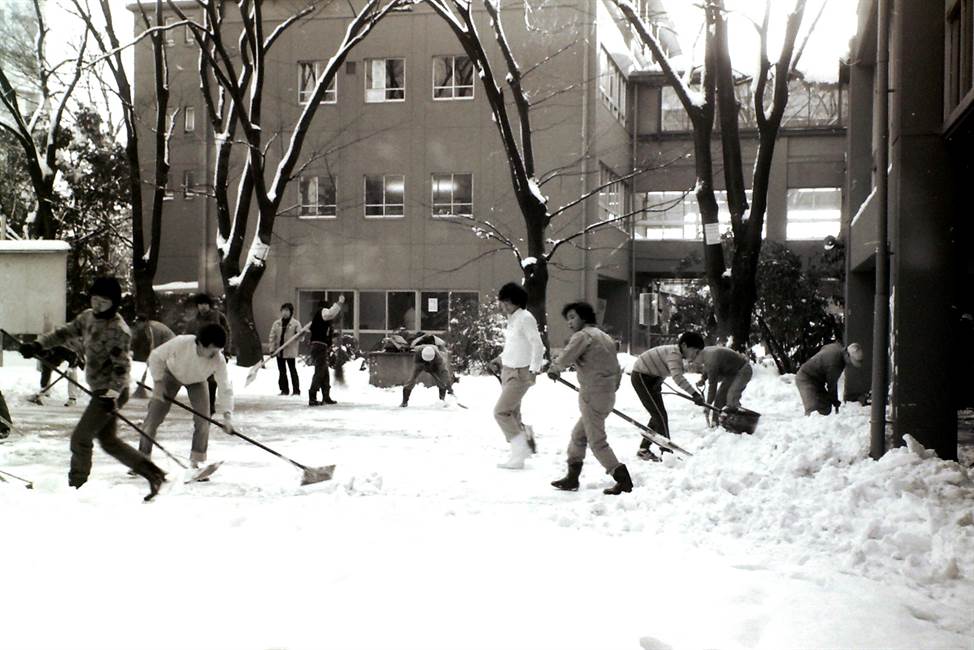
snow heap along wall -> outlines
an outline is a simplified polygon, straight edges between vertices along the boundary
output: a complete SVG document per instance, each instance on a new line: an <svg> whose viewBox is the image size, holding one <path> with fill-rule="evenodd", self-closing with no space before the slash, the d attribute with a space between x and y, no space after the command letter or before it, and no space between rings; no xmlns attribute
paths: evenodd
<svg viewBox="0 0 974 650"><path fill-rule="evenodd" d="M67 242L52 240L0 240L0 327L17 334L40 334L64 323L66 312L66 271L67 257L70 247Z"/></svg>

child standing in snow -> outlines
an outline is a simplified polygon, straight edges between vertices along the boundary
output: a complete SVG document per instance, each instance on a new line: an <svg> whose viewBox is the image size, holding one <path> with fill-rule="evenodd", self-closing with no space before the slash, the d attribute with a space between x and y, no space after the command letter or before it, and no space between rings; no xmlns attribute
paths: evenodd
<svg viewBox="0 0 974 650"><path fill-rule="evenodd" d="M504 346L501 355L491 362L492 368L500 368L502 391L494 407L494 417L511 446L509 459L497 466L505 469L523 469L525 459L532 453L533 431L521 421L521 402L528 389L534 385L543 363L544 345L540 336L536 319L527 309L527 292L518 284L511 282L502 286L498 292L498 301L507 318Z"/></svg>
<svg viewBox="0 0 974 650"><path fill-rule="evenodd" d="M685 332L679 337L677 345L662 345L647 350L638 357L633 367L631 381L638 397L650 415L649 427L661 435L669 439L668 417L662 397L661 388L666 377L672 377L679 387L693 397L695 403L702 406L705 402L703 396L691 386L684 376L684 360L691 363L705 346L702 336L695 332ZM637 456L644 460L660 460L650 449L650 442L643 437Z"/></svg>
<svg viewBox="0 0 974 650"><path fill-rule="evenodd" d="M281 396L289 395L287 370L290 372L291 384L290 395L300 395L300 388L299 379L296 368L296 359L298 352L298 343L297 336L301 330L301 323L293 317L294 308L292 303L288 302L281 305L280 311L281 317L273 323L270 331L268 343L271 351L275 350L288 341L292 341L276 355L279 378L278 382Z"/></svg>
<svg viewBox="0 0 974 650"><path fill-rule="evenodd" d="M426 372L432 377L438 388L440 401L444 400L447 393L453 395L451 373L444 352L438 349L435 344L419 345L414 352L414 363L412 375L409 380L404 386L401 407L407 407L409 398L420 374Z"/></svg>
<svg viewBox="0 0 974 650"><path fill-rule="evenodd" d="M222 413L224 430L232 432L233 391L222 350L226 342L226 333L220 325L211 323L202 327L198 335L180 335L154 349L149 355L148 364L153 380L153 390L144 424L145 433L154 438L159 427L170 410L171 403L181 388L185 386L193 409L204 414L217 411ZM206 460L208 444L209 423L205 418L193 414L194 430L190 460L195 468ZM211 377L218 388L219 403L214 410L210 408L207 382ZM147 456L151 454L151 442L143 436L139 450Z"/></svg>
<svg viewBox="0 0 974 650"><path fill-rule="evenodd" d="M89 292L91 308L84 311L68 324L21 347L21 353L26 358L34 357L44 350L78 337L83 343L86 380L93 396L71 436L71 460L68 483L71 487L80 488L87 480L91 469L93 446L93 440L97 438L105 452L112 456L149 482L150 490L147 500L156 495L165 477L165 473L145 456L118 438L116 411L127 401L130 366L130 330L117 311L121 301L121 288L115 277L101 277L94 281Z"/></svg>
<svg viewBox="0 0 974 650"><path fill-rule="evenodd" d="M795 382L800 394L806 417L815 411L823 415L831 414L833 407L837 413L840 405L837 387L838 380L848 363L859 368L865 355L859 343L851 343L844 349L841 343L836 342L823 346L816 354L801 365L797 373Z"/></svg>
<svg viewBox="0 0 974 650"><path fill-rule="evenodd" d="M621 370L617 358L615 341L607 334L597 327L594 308L586 302L568 303L561 311L573 333L565 349L552 363L546 374L554 380L572 365L576 367L579 386L578 400L580 416L572 431L567 453L568 474L551 484L561 490L577 490L587 446L606 472L617 482L614 486L603 490L605 494L615 495L632 491L633 484L627 468L617 458L608 442L605 427L605 420L614 407L616 392L621 382Z"/></svg>

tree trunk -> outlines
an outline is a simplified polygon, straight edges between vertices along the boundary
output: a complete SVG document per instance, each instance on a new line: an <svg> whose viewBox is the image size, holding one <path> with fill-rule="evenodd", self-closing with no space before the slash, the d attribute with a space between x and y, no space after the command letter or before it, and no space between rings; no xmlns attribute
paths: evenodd
<svg viewBox="0 0 974 650"><path fill-rule="evenodd" d="M750 342L751 325L753 309L757 299L757 273L758 251L753 250L747 240L738 241L732 263L732 271L733 281L731 290L730 311L730 332L733 338L731 348L742 352L748 349Z"/></svg>
<svg viewBox="0 0 974 650"><path fill-rule="evenodd" d="M49 183L45 180L42 186L35 186L35 190L37 194L37 211L31 229L32 234L35 238L50 240L55 239L57 235L57 224L54 217L54 202L53 179Z"/></svg>
<svg viewBox="0 0 974 650"><path fill-rule="evenodd" d="M157 319L159 308L157 297L153 288L154 278L154 272L144 265L136 262L133 269L133 274L134 294L136 314L142 316L147 319Z"/></svg>
<svg viewBox="0 0 974 650"><path fill-rule="evenodd" d="M540 256L537 263L528 265L523 270L523 283L528 295L527 309L536 319L546 350L550 349L548 333L546 310L546 296L548 276L547 262Z"/></svg>
<svg viewBox="0 0 974 650"><path fill-rule="evenodd" d="M224 281L227 314L230 325L232 348L237 356L237 366L251 366L261 361L263 354L260 335L257 330L253 312L253 297L264 271L264 265L249 265L246 272L238 284L232 284L227 280L238 276L237 266L235 262L221 260L221 275Z"/></svg>

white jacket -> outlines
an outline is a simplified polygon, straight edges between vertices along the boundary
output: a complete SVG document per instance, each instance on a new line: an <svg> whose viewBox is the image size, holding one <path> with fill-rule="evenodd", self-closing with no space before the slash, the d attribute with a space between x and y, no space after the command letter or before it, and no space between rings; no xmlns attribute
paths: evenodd
<svg viewBox="0 0 974 650"><path fill-rule="evenodd" d="M154 382L159 382L167 372L184 386L204 382L212 375L217 383L217 404L215 409L217 413L232 413L234 406L233 389L229 377L225 358L221 352L210 359L197 354L196 335L179 335L156 348L150 354L148 360L149 370Z"/></svg>
<svg viewBox="0 0 974 650"><path fill-rule="evenodd" d="M533 373L540 373L543 361L544 347L538 328L537 322L533 315L525 309L520 308L508 316L505 332L505 341L503 350L500 358L502 365L513 369L528 367Z"/></svg>

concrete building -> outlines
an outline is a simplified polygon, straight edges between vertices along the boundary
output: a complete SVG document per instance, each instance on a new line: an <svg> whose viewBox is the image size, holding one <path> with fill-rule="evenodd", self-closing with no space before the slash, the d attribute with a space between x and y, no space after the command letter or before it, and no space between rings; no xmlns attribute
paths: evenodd
<svg viewBox="0 0 974 650"><path fill-rule="evenodd" d="M479 82L453 35L427 7L420 6L388 16L352 53L317 114L300 176L291 183L254 309L259 329L266 332L281 302L293 301L303 322L318 298L344 291L350 304L344 325L367 350L390 328L447 329L451 300L484 300L504 282L521 278L515 256L472 234L465 214L493 222L518 241L525 236L503 150ZM630 213L693 188L693 164L680 157L691 145L686 126L659 79L603 0L560 0L526 10L521 4L504 4L504 26L530 90L538 174L553 210L609 182L607 189L554 219L549 234L552 239L564 238L606 217ZM659 279L699 276L699 269L675 270L676 262L699 247L699 221L691 198L666 213L602 229L561 248L550 271L548 302L552 343L557 347L569 334L557 312L564 302L582 298L597 305L602 325L626 345L636 328L636 296ZM837 234L843 183L844 93L841 86L803 87L799 83L775 162L767 236L804 250L818 249L825 234ZM206 186L214 140L198 92L196 46L174 31L169 38L173 102L182 108L173 144L171 201L167 206L158 283L197 281L211 293L223 293L216 257L213 205L193 189ZM270 61L263 130L286 136L301 107L308 85L339 40L350 14L349 6L334 3L280 40ZM147 44L136 53L136 88L151 90L151 62ZM497 71L505 68L483 11L473 6ZM642 165L679 160L633 180L614 182ZM637 351L648 341L639 333L631 341ZM284 10L284 3L265 6L265 13Z"/></svg>
<svg viewBox="0 0 974 650"><path fill-rule="evenodd" d="M935 9L923 0L897 0L892 6L889 36L888 240L890 248L890 417L895 441L909 434L944 458L957 458L957 406L970 405L970 314L974 313L974 262L968 251L973 243L970 207L963 202L963 187L972 177L974 138L974 89L972 83L974 20L971 0L948 0ZM859 1L859 26L850 63L847 204L843 233L848 245L847 339L861 341L868 354L873 340L873 307L879 203L877 199L875 154L881 142L876 116L877 0ZM869 390L871 357L861 370L847 373L846 394L852 396Z"/></svg>

